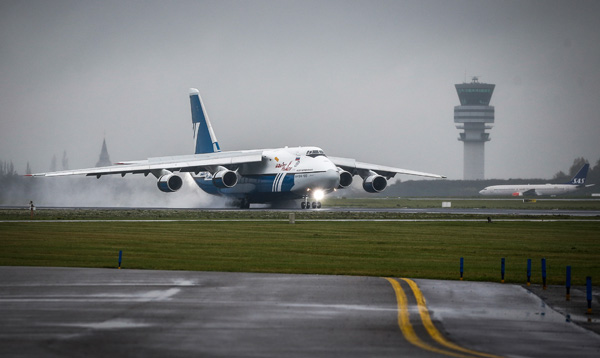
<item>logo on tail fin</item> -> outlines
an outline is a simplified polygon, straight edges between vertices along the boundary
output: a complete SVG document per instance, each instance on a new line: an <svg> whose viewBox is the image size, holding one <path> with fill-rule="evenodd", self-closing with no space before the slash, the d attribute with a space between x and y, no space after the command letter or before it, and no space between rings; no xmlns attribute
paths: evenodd
<svg viewBox="0 0 600 358"><path fill-rule="evenodd" d="M569 184L580 185L585 185L585 182L589 168L589 164L587 162L570 181Z"/></svg>
<svg viewBox="0 0 600 358"><path fill-rule="evenodd" d="M193 127L194 129L194 135L196 139L195 154L221 152L218 142L214 133L208 116L198 90L192 88L189 92Z"/></svg>

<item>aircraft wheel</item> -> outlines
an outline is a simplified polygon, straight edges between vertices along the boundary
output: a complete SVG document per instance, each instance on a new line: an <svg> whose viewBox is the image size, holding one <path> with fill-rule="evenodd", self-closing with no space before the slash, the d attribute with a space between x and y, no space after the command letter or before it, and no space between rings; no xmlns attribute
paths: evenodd
<svg viewBox="0 0 600 358"><path fill-rule="evenodd" d="M322 206L321 202L317 202L317 207L319 210Z"/></svg>
<svg viewBox="0 0 600 358"><path fill-rule="evenodd" d="M313 209L317 208L317 203L316 202L312 202L312 207Z"/></svg>
<svg viewBox="0 0 600 358"><path fill-rule="evenodd" d="M246 199L242 199L240 204L240 208L243 209L249 209L250 207L250 202Z"/></svg>
<svg viewBox="0 0 600 358"><path fill-rule="evenodd" d="M305 209L306 208L306 204L303 200L303 202L301 202L301 209Z"/></svg>

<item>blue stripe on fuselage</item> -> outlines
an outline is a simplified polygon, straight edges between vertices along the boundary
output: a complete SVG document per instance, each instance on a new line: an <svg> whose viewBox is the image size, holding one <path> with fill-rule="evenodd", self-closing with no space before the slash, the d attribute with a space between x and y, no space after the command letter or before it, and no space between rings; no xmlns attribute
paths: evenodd
<svg viewBox="0 0 600 358"><path fill-rule="evenodd" d="M212 176L209 180L204 177L194 177L196 184L204 191L213 195L227 195L240 196L242 197L247 194L254 194L278 192L290 192L295 184L295 173L277 173L279 174L255 175L245 175L240 178L240 180L236 186L232 188L217 188L212 181Z"/></svg>

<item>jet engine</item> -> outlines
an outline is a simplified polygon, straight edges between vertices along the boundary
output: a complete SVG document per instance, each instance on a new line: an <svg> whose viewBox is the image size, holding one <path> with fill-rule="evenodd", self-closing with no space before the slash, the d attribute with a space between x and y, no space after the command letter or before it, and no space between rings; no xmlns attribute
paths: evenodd
<svg viewBox="0 0 600 358"><path fill-rule="evenodd" d="M372 175L364 179L363 184L363 189L368 192L371 193L375 193L383 191L387 186L387 181L384 176L378 175Z"/></svg>
<svg viewBox="0 0 600 358"><path fill-rule="evenodd" d="M353 175L348 172L340 169L339 172L340 179L339 182L339 188L345 188L349 186L350 186L353 181Z"/></svg>
<svg viewBox="0 0 600 358"><path fill-rule="evenodd" d="M161 176L158 180L157 185L159 189L163 192L175 192L181 188L183 184L182 178L172 173L168 173Z"/></svg>
<svg viewBox="0 0 600 358"><path fill-rule="evenodd" d="M221 170L213 175L213 179L212 180L214 185L219 188L230 188L236 185L238 181L238 177L236 172L229 170Z"/></svg>

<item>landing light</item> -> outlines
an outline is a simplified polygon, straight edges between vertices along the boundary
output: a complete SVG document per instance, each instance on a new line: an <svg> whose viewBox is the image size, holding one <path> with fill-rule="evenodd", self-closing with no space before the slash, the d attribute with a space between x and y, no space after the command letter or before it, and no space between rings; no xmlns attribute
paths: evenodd
<svg viewBox="0 0 600 358"><path fill-rule="evenodd" d="M324 198L325 193L321 190L318 190L318 189L314 191L313 197L318 201L319 201Z"/></svg>

